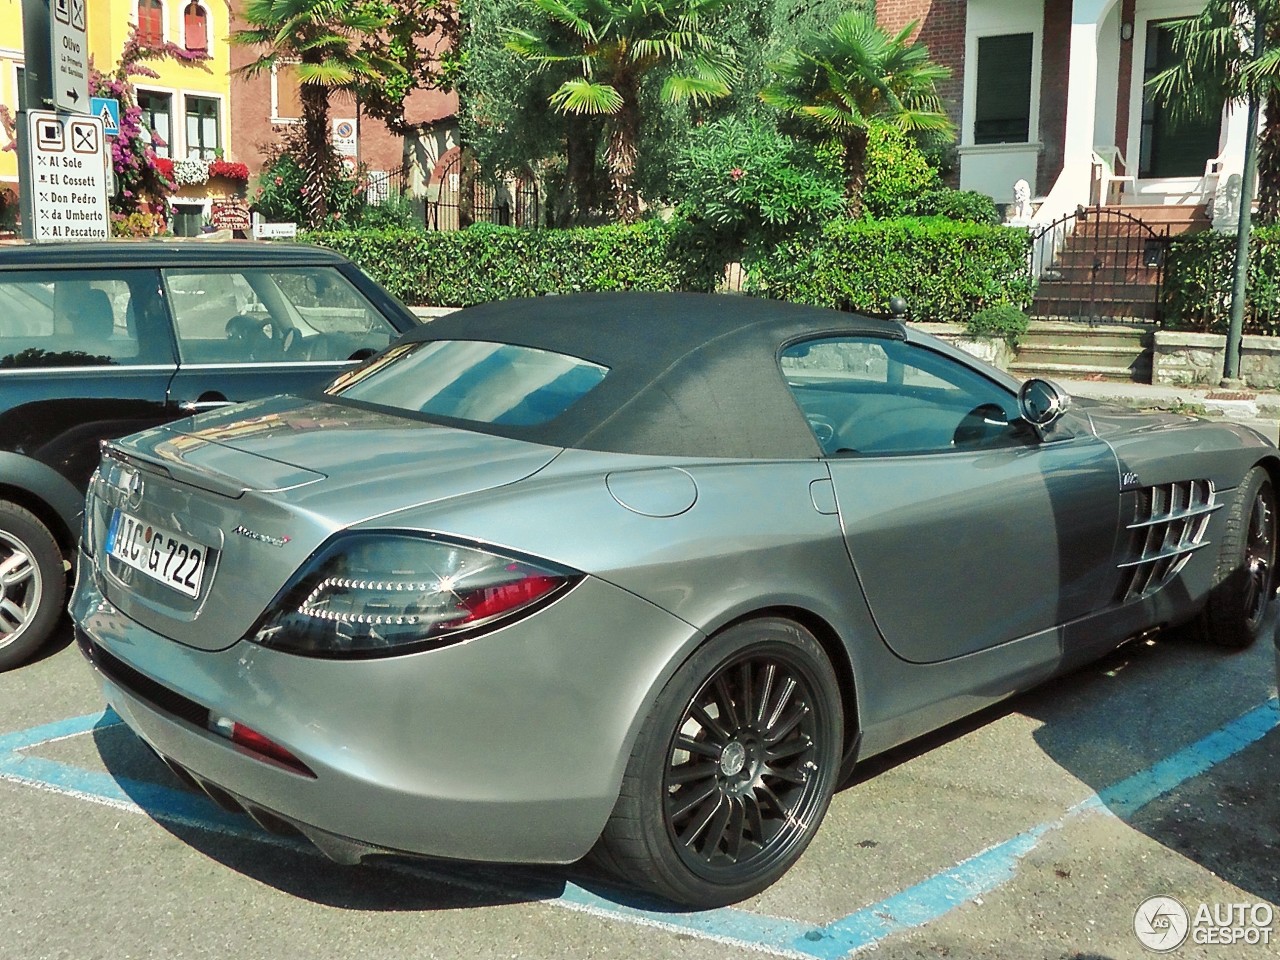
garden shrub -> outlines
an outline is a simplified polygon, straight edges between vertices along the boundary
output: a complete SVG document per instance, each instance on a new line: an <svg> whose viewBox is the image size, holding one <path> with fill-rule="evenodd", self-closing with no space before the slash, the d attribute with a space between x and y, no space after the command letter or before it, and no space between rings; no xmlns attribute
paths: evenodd
<svg viewBox="0 0 1280 960"><path fill-rule="evenodd" d="M678 219L565 230L535 230L479 224L462 231L350 230L311 233L303 238L345 254L407 304L462 306L504 298L590 290L707 291L714 289L722 274L727 251L703 229ZM883 312L890 296L900 294L907 298L913 319L965 321L983 307L1002 304L1022 305L1030 301L1030 285L1026 275L1027 231L935 219L886 222L841 220L763 251L749 263L749 290L776 298L872 313Z"/></svg>
<svg viewBox="0 0 1280 960"><path fill-rule="evenodd" d="M692 222L705 221L729 240L748 243L797 228L812 227L843 213L847 206L838 164L822 162L809 148L762 121L729 117L695 128L675 161L670 192L684 216Z"/></svg>
<svg viewBox="0 0 1280 960"><path fill-rule="evenodd" d="M1030 303L1032 290L1026 267L1029 242L1027 231L933 218L920 220L870 221L834 221L824 226L819 237L789 241L778 246L767 259L753 266L752 287L776 298L860 312L882 313L892 295L905 297L913 320L965 322L983 307L1005 304L1021 307Z"/></svg>
<svg viewBox="0 0 1280 960"><path fill-rule="evenodd" d="M1011 304L1001 304L983 308L972 315L966 323L966 336L972 339L1002 339L1011 347L1016 347L1022 337L1028 330L1030 319L1022 310Z"/></svg>
<svg viewBox="0 0 1280 960"><path fill-rule="evenodd" d="M908 136L895 128L880 124L874 124L870 127L866 165L866 180L862 199L867 212L872 218L883 219L899 217L911 213L921 195L941 189L943 185L935 168L930 165L924 154Z"/></svg>
<svg viewBox="0 0 1280 960"><path fill-rule="evenodd" d="M420 202L416 203L413 199L398 193L392 193L378 203L369 203L356 207L350 215L353 226L359 229L374 230L403 229L408 230L425 230L425 224Z"/></svg>
<svg viewBox="0 0 1280 960"><path fill-rule="evenodd" d="M437 232L395 229L318 232L303 238L346 255L406 303L461 306L508 298L591 290L713 290L724 263L688 223L646 220L636 224L560 230L530 230L479 223L461 231Z"/></svg>
<svg viewBox="0 0 1280 960"><path fill-rule="evenodd" d="M148 238L159 235L168 235L168 228L162 216L148 212L135 212L126 214L120 213L112 213L110 227L112 237L124 238Z"/></svg>
<svg viewBox="0 0 1280 960"><path fill-rule="evenodd" d="M1176 237L1170 244L1166 260L1164 288L1164 325L1170 329L1226 334L1228 327L1236 243L1235 235L1205 231ZM1244 333L1280 336L1280 224L1254 230L1250 255Z"/></svg>
<svg viewBox="0 0 1280 960"><path fill-rule="evenodd" d="M919 217L940 216L955 220L994 225L1002 223L1002 216L993 198L980 192L959 190L944 187L924 192L909 204L909 214Z"/></svg>
<svg viewBox="0 0 1280 960"><path fill-rule="evenodd" d="M300 162L292 153L279 152L268 159L259 176L257 189L251 195L251 208L269 221L307 223L305 172ZM352 218L365 204L362 186L355 178L344 173L333 175L326 183L326 196L327 218L335 227L351 222Z"/></svg>

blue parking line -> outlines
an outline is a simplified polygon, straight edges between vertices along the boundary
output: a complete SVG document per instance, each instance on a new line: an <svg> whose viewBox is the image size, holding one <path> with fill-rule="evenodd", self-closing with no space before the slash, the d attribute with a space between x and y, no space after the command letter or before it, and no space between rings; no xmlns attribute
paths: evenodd
<svg viewBox="0 0 1280 960"><path fill-rule="evenodd" d="M1145 805L1260 740L1278 725L1278 702L1273 698L1192 744L1076 804L1058 818L1040 824L892 896L822 926L736 908L683 912L664 909L628 894L604 895L571 882L541 878L526 869L439 867L429 863L396 863L392 868L447 885L540 902L605 918L676 932L773 955L811 960L837 960L876 946L889 937L933 922L965 903L992 892L1016 876L1020 862L1047 835L1083 815L1097 813L1127 819ZM0 736L0 778L148 815L155 819L315 853L308 843L264 833L245 817L227 813L197 794L152 783L128 780L23 753L36 746L120 724L120 719L109 710Z"/></svg>
<svg viewBox="0 0 1280 960"><path fill-rule="evenodd" d="M835 960L874 946L885 938L935 921L959 906L996 889L1015 877L1020 861L1038 845L1042 838L1083 814L1100 813L1125 820L1147 804L1263 738L1278 725L1278 699L1273 698L1208 735L1147 768L1085 798L1056 820L1044 822L984 851L901 892L821 928L822 939L814 944L811 933L804 943L790 945L822 960Z"/></svg>

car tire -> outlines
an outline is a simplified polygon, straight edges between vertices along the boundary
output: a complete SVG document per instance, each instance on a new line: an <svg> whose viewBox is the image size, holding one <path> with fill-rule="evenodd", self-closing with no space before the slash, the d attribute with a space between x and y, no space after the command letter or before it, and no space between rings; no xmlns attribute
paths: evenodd
<svg viewBox="0 0 1280 960"><path fill-rule="evenodd" d="M16 504L0 501L0 671L7 670L26 662L51 634L62 611L67 586L62 554L53 536L35 515Z"/></svg>
<svg viewBox="0 0 1280 960"><path fill-rule="evenodd" d="M770 618L740 622L712 638L683 664L664 687L644 723L629 758L618 801L596 848L596 861L620 879L687 906L709 908L739 901L768 887L796 862L818 829L836 785L842 753L843 721L839 686L831 664L813 635L792 621Z"/></svg>
<svg viewBox="0 0 1280 960"><path fill-rule="evenodd" d="M1255 467L1245 476L1229 506L1212 588L1200 619L1198 632L1209 642L1231 649L1244 649L1273 628L1275 614L1277 517L1275 490L1265 468Z"/></svg>

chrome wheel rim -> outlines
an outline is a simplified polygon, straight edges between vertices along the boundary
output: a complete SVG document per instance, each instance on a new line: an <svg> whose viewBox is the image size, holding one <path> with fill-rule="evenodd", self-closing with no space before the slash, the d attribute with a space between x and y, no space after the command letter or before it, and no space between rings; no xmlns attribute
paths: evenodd
<svg viewBox="0 0 1280 960"><path fill-rule="evenodd" d="M0 648L16 641L26 630L38 612L43 591L39 570L28 547L20 540L7 533L0 532Z"/></svg>
<svg viewBox="0 0 1280 960"><path fill-rule="evenodd" d="M1270 488L1264 485L1258 492L1252 507L1244 553L1245 587L1244 605L1249 625L1254 628L1265 616L1273 591L1273 572L1275 553L1275 535L1276 519L1270 496Z"/></svg>
<svg viewBox="0 0 1280 960"><path fill-rule="evenodd" d="M823 721L815 707L815 684L805 666L796 658L772 650L769 654L747 652L725 663L701 686L686 706L671 742L664 779L664 813L668 834L683 863L702 878L724 883L745 882L788 858L807 838L823 801L823 777L816 742Z"/></svg>

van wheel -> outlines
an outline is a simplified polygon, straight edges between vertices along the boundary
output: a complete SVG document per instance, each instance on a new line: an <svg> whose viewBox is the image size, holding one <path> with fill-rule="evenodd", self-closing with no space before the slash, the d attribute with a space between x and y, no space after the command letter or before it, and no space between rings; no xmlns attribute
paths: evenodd
<svg viewBox="0 0 1280 960"><path fill-rule="evenodd" d="M66 578L61 551L49 530L29 511L12 503L0 501L0 670L10 669L26 661L46 640L52 632L62 611L66 592Z"/></svg>

